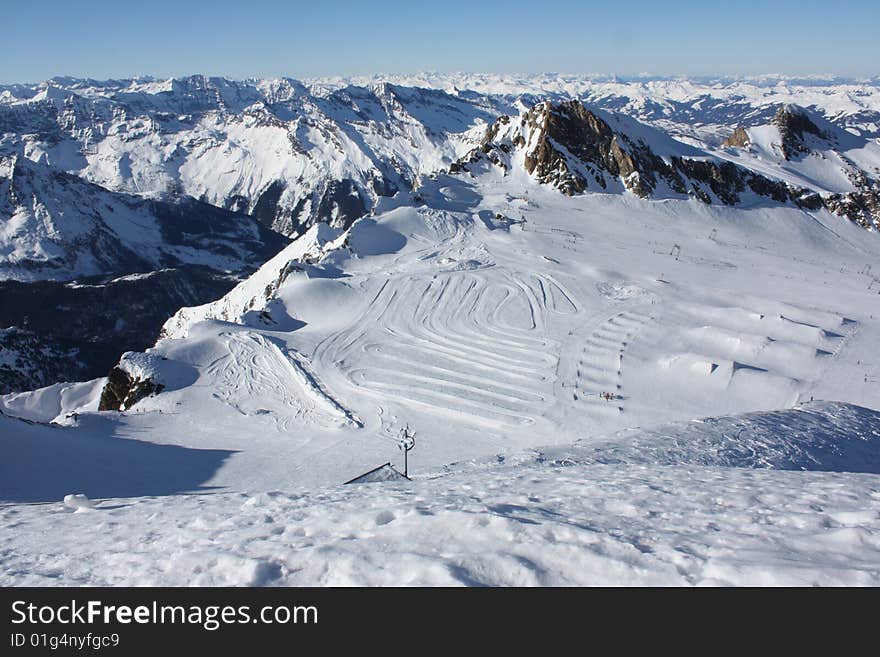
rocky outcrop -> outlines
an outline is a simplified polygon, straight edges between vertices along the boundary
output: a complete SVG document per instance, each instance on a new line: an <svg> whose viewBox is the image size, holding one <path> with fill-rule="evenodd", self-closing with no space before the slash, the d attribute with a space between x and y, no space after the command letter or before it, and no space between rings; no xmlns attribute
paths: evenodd
<svg viewBox="0 0 880 657"><path fill-rule="evenodd" d="M880 190L876 186L872 189L842 194L834 194L822 199L824 207L835 214L846 217L867 229L880 230Z"/></svg>
<svg viewBox="0 0 880 657"><path fill-rule="evenodd" d="M644 140L610 124L600 113L592 111L576 100L559 103L542 102L523 112L517 120L505 115L489 126L479 146L451 167L450 172L467 172L481 162L488 162L507 172L512 165L514 151L521 150L523 166L538 182L554 187L564 194L572 195L588 191L612 191L623 188L642 198L696 198L708 204L736 205L742 202L745 194L753 194L779 204L791 204L810 211L825 208L869 228L876 228L880 219L880 188L863 174L858 181L854 179L858 192L825 195L766 176L734 163L668 140L670 152L658 153ZM787 106L779 110L774 121L780 128L788 155L802 151L805 133L830 139L799 107ZM739 127L724 145L742 147L750 143L747 131ZM651 133L647 126L638 126L644 133ZM653 141L663 143L659 136Z"/></svg>
<svg viewBox="0 0 880 657"><path fill-rule="evenodd" d="M809 117L805 111L798 106L789 104L781 107L771 121L779 130L781 138L781 148L783 156L786 160L791 160L801 154L809 153L810 149L804 142L804 135L810 134L820 138L829 139L831 135L826 135Z"/></svg>
<svg viewBox="0 0 880 657"><path fill-rule="evenodd" d="M732 135L722 142L722 147L735 148L747 148L751 143L751 139L746 129L742 127L737 127L734 131Z"/></svg>
<svg viewBox="0 0 880 657"><path fill-rule="evenodd" d="M299 236L316 223L327 223L336 228L347 229L358 219L368 214L375 205L375 198L393 196L398 190L397 185L378 175L361 184L352 179L328 179L311 192L290 187L284 181L274 180L259 196L248 212L266 227L290 236ZM248 211L249 205L245 197L237 195L227 199L225 206ZM284 200L287 193L296 196L296 202L292 204Z"/></svg>
<svg viewBox="0 0 880 657"><path fill-rule="evenodd" d="M164 386L155 382L148 378L142 380L119 367L114 367L109 373L107 383L104 388L99 403L98 411L115 410L119 411L129 409L145 397L161 392Z"/></svg>
<svg viewBox="0 0 880 657"><path fill-rule="evenodd" d="M592 188L607 190L611 179L619 179L625 188L642 197L648 197L656 187L658 174L667 180L670 186L684 194L684 188L679 176L647 147L624 134L615 132L605 120L576 100L559 103L542 102L522 114L517 123L508 116L502 116L488 128L480 146L452 166L450 172L466 170L469 165L484 159L506 170L509 166L507 155L515 148L524 149L524 166L539 182L553 186L569 196Z"/></svg>

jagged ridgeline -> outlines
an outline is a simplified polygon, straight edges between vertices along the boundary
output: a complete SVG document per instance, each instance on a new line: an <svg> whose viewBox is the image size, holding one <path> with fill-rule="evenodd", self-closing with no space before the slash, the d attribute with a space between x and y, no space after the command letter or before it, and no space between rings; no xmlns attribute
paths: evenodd
<svg viewBox="0 0 880 657"><path fill-rule="evenodd" d="M706 202L747 203L750 192L775 202L798 203L807 208L824 207L869 226L877 222L878 113L875 86L832 83L788 87L778 100L764 83L628 82L541 79L487 88L483 79L473 81L483 92L467 90L468 80L433 80L437 90L375 81L359 85L284 79L239 81L194 76L163 81L140 79L102 82L61 78L41 84L0 87L0 153L16 153L115 191L154 198L188 196L227 210L250 215L274 231L293 237L319 221L344 229L387 197L416 190L424 176L466 165L475 148L501 162L504 148L527 147L526 169L567 193L628 190L642 197L694 196ZM788 104L793 95L813 105L807 109ZM815 178L813 171L814 157L828 174ZM756 143L770 149L749 155Z"/></svg>
<svg viewBox="0 0 880 657"><path fill-rule="evenodd" d="M290 79L239 82L195 76L165 81L139 80L98 82L86 80L57 79L41 85L0 87L0 133L6 133L2 148L69 172L114 191L163 197L185 195L226 210L251 215L263 225L284 235L299 235L317 221L344 228L373 208L379 199L416 188L421 174L441 170L464 152L465 133L476 125L493 120L500 111L493 101L458 97L440 91L404 88L385 83L328 90L320 85L309 87Z"/></svg>
<svg viewBox="0 0 880 657"><path fill-rule="evenodd" d="M811 186L795 184L788 176L773 177L748 169L746 163L723 158L677 141L627 117L589 109L577 99L558 103L544 101L524 111L519 117L501 116L486 131L479 146L450 167L452 172L469 171L481 162L488 162L506 172L519 162L530 175L568 195L591 191L617 193L627 191L643 198L696 198L707 204L739 205L759 199L814 210L823 208L874 230L880 225L880 183L858 167L851 159L837 152L844 140L852 149L852 137L841 140L835 133L841 130L821 130L801 107L787 106L779 109L772 122L780 137L776 146L784 163L813 156L825 158L824 150L833 152L841 160L841 169L852 183L853 191L822 193ZM748 149L752 142L747 129L739 127L722 145L732 149Z"/></svg>

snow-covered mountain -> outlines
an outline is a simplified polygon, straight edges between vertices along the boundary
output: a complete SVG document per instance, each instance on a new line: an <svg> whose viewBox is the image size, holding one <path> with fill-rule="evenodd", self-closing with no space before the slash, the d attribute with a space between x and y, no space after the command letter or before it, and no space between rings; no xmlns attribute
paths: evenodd
<svg viewBox="0 0 880 657"><path fill-rule="evenodd" d="M460 98L436 90L399 88L382 82L368 88L348 87L324 93L289 79L239 82L196 76L162 82L137 80L101 83L79 80L55 80L29 88L0 91L0 148L72 173L113 190L151 196L182 193L223 208L252 214L267 226L287 234L299 234L317 220L344 227L367 212L380 197L416 187L422 173L437 171L461 154L468 129L494 118L491 101Z"/></svg>
<svg viewBox="0 0 880 657"><path fill-rule="evenodd" d="M175 181L174 195L211 196L184 173L195 166L221 208L234 188L249 213L275 180L284 184L264 221L298 236L223 296L175 312L152 348L125 352L106 377L0 396L0 445L13 459L0 459L0 498L49 504L1 515L0 522L17 526L1 558L6 583L310 584L878 583L880 348L880 243L874 211L876 138L868 128L876 83L772 86L752 98L698 83L668 81L660 88L705 95L703 101L657 99L663 120L593 103L590 79L571 97L571 80L532 96L528 89L407 88L388 84L193 81L56 81L49 87L5 89L4 117L45 110L57 127L59 102L74 118L126 104L127 115L87 148L69 131L56 142L6 133L3 147L39 166L91 180L113 156L121 126L165 111L167 124L124 142L133 176L101 183L126 189L129 180ZM266 106L279 133L295 134L308 155L280 153L278 162L313 162L301 182L276 172L258 180L256 162L276 161L270 142L258 144L248 117L253 104ZM347 487L344 483L387 462L400 468L399 432L407 427L417 434L408 462L411 479ZM356 192L362 208L313 213L316 190L334 181ZM703 110L707 121L729 116L714 100L751 111L723 121L723 130L669 130L676 117ZM129 192L150 199L170 193L159 185ZM78 167L61 166L65 147L79 153ZM97 544L99 568L77 566ZM829 106L853 109L845 117L819 106L826 88ZM216 130L214 146L186 140ZM371 187L369 173L398 189ZM99 501L111 497L131 498L127 506ZM144 533L132 557L133 531ZM226 185L225 170L243 185ZM293 211L306 196L310 210Z"/></svg>
<svg viewBox="0 0 880 657"><path fill-rule="evenodd" d="M833 124L844 151L875 150L880 132L880 90L876 81L769 79L743 80L619 80L597 77L538 76L508 79L489 76L420 76L400 79L397 85L385 79L295 81L288 79L236 81L197 76L166 80L139 79L103 82L62 78L39 84L0 87L0 152L13 153L77 175L115 191L147 196L188 195L219 207L250 214L269 227L289 235L301 234L317 221L344 228L376 207L382 198L417 189L423 176L444 171L485 141L486 129L502 116L540 113L549 101L555 107L576 98L592 113L600 111L605 123L626 122L612 129L643 138L646 124L669 137L700 150L718 150L737 128L757 129L770 124L781 108L795 102L808 108L817 121ZM840 157L818 166L829 171L816 177L815 168L778 170L771 163L787 159L782 151L772 149L752 158L739 158L737 164L771 179L829 195L858 192L859 198L836 198L836 207L849 216L870 214L869 224L876 220L876 162L871 151L862 159L841 153L844 168L863 179L848 186L822 184L840 178ZM710 178L718 172L706 170L692 173Z"/></svg>
<svg viewBox="0 0 880 657"><path fill-rule="evenodd" d="M780 107L769 124L747 128L739 128L721 146L727 148L720 155L731 159L741 165L792 185L801 185L821 195L824 205L833 212L844 215L868 227L877 227L880 216L880 139L854 134L799 106L790 104Z"/></svg>
<svg viewBox="0 0 880 657"><path fill-rule="evenodd" d="M529 75L459 73L454 74L379 75L344 78L325 78L310 80L308 84L331 90L350 85L365 86L383 81L402 86L437 89L453 94L481 95L529 101L579 99L590 106L627 115L659 128L681 139L712 145L720 144L737 125L766 125L780 106L795 104L815 110L842 127L875 137L880 135L880 76L862 80L818 76L800 77L769 75L750 77L627 77L603 75L563 75L552 73Z"/></svg>
<svg viewBox="0 0 880 657"><path fill-rule="evenodd" d="M279 250L286 241L251 218L187 198L168 202L112 192L80 178L18 156L0 158L0 217L4 218L0 237L0 280L68 280L78 277L108 274L128 274L184 265L204 265L223 271L237 271L255 267Z"/></svg>
<svg viewBox="0 0 880 657"><path fill-rule="evenodd" d="M506 172L513 166L523 167L539 181L570 195L589 191L614 193L629 192L643 198L697 198L708 204L743 205L757 202L790 203L809 211L823 207L875 231L880 225L880 181L875 177L880 171L880 144L836 129L820 130L803 109L790 105L780 109L774 119L772 130L738 128L723 146L751 145L751 134L761 135L763 148L753 154L759 165L750 167L748 157L734 162L682 143L627 117L589 110L578 99L561 103L543 102L522 111L518 117L502 116L488 128L479 146L449 169L454 172L468 171L486 161ZM762 160L774 161L773 152L782 161L777 169L760 172ZM822 142L812 146L825 149L816 152L806 145L810 135ZM785 167L796 154L801 167ZM814 171L824 172L827 180L816 181ZM809 156L822 162L803 162Z"/></svg>

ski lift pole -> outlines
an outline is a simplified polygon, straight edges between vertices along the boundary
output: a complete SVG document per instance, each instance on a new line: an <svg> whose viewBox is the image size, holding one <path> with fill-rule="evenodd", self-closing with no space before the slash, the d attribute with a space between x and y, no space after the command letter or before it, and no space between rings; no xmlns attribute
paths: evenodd
<svg viewBox="0 0 880 657"><path fill-rule="evenodd" d="M404 453L405 464L404 465L404 476L408 478L408 452L412 450L415 444L415 439L416 432L411 432L408 424L400 431L399 447Z"/></svg>

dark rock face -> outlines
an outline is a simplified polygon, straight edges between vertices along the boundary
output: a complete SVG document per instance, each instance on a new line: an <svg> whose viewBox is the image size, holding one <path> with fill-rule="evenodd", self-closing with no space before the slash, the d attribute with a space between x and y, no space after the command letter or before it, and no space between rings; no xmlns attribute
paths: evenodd
<svg viewBox="0 0 880 657"><path fill-rule="evenodd" d="M576 100L557 103L540 102L522 115L517 126L509 116L502 116L488 128L479 147L450 167L450 173L465 172L476 162L487 161L507 171L513 148L524 149L524 166L539 182L553 186L564 194L571 195L590 190L607 190L614 181L641 198L691 196L709 204L735 205L741 202L743 193L753 193L775 203L789 204L808 210L825 208L869 228L880 224L880 186L856 169L852 175L859 192L826 196L767 177L731 162L707 156L698 158L677 155L666 158L659 156L642 140L615 130L599 115ZM828 138L799 107L788 106L779 110L774 121L780 128L789 154L803 152L803 134ZM748 133L740 127L725 144L741 147L749 144Z"/></svg>
<svg viewBox="0 0 880 657"><path fill-rule="evenodd" d="M245 270L252 270L277 253L289 243L288 239L250 219L246 230L241 230L242 215L236 215L214 206L205 204L188 197L182 197L171 203L156 201L149 201L152 213L158 221L164 243L173 246L190 247L204 253L233 257L242 262ZM168 255L164 266L173 267L181 265L178 258Z"/></svg>
<svg viewBox="0 0 880 657"><path fill-rule="evenodd" d="M856 192L851 192L844 194L834 194L821 200L825 207L830 211L840 216L845 216L866 228L880 228L880 191L875 184L874 188Z"/></svg>
<svg viewBox="0 0 880 657"><path fill-rule="evenodd" d="M105 363L112 360L118 353L106 345L97 343L84 343L59 336L44 336L29 330L13 327L0 330L0 394L35 389L63 381L85 380L93 377L84 363L90 362Z"/></svg>
<svg viewBox="0 0 880 657"><path fill-rule="evenodd" d="M278 217L278 204L285 187L284 183L280 181L273 181L259 197L252 210L251 215L266 227L273 227Z"/></svg>
<svg viewBox="0 0 880 657"><path fill-rule="evenodd" d="M134 378L127 372L118 367L113 367L108 376L108 381L103 390L99 403L98 411L117 410L127 410L146 397L161 392L163 386L152 381L148 378L144 380Z"/></svg>
<svg viewBox="0 0 880 657"><path fill-rule="evenodd" d="M354 221L367 213L367 208L355 182L349 179L330 181L319 198L317 214L320 220L339 228L348 228Z"/></svg>
<svg viewBox="0 0 880 657"><path fill-rule="evenodd" d="M569 139L556 140L560 143L580 146L580 152L588 158L597 155L603 134L601 130L594 130L599 127L585 124L582 116L580 121L569 119L567 114L557 118L552 115L550 103L546 103L535 107L522 118L524 126L529 132L538 131L537 143L525 154L524 166L529 173L535 175L540 182L553 185L565 194L570 195L584 191L587 187L587 183L583 176L571 169L564 154L550 141L555 136L563 136ZM515 140L514 145L518 146L523 145Z"/></svg>
<svg viewBox="0 0 880 657"><path fill-rule="evenodd" d="M261 193L250 214L266 227L294 237L301 235L314 224L320 222L344 229L348 228L356 220L366 215L373 204L373 200L356 181L349 179L327 179L322 186L312 192L292 190L297 199L292 208L286 209L281 201L288 189L282 181L275 181ZM376 196L391 196L398 191L398 187L378 174L367 182L367 188Z"/></svg>
<svg viewBox="0 0 880 657"><path fill-rule="evenodd" d="M810 153L810 149L803 143L804 135L809 134L822 138L830 138L819 127L814 124L806 113L799 107L792 105L787 105L780 108L771 122L779 129L782 141L781 146L783 157L787 160L792 160L800 154Z"/></svg>
<svg viewBox="0 0 880 657"><path fill-rule="evenodd" d="M206 303L222 296L238 283L239 278L219 273L205 267L192 266L117 279L93 278L67 283L50 281L30 283L11 281L0 282L0 327L17 327L0 331L0 394L28 390L64 381L86 380L104 376L125 351L141 351L154 344L164 322L182 307Z"/></svg>
<svg viewBox="0 0 880 657"><path fill-rule="evenodd" d="M697 181L708 187L720 202L726 205L733 205L739 202L739 194L746 189L745 172L732 163L728 162L719 163L717 162L674 157L672 160L674 167L692 181Z"/></svg>
<svg viewBox="0 0 880 657"><path fill-rule="evenodd" d="M551 177L555 167L562 169L564 163L560 151L552 144L558 144L575 158L597 172L608 172L611 176L621 178L625 187L640 197L647 198L653 191L657 182L655 174L661 174L675 188L683 191L680 179L667 165L642 143L632 140L626 135L615 133L605 121L575 99L556 106L547 105L542 113L545 127L541 135L538 148L524 161L529 172L537 170L540 179L542 175ZM583 191L589 184L586 178L570 172L568 179L562 177L563 192L568 194ZM604 176L594 174L593 179L602 188L606 187Z"/></svg>

